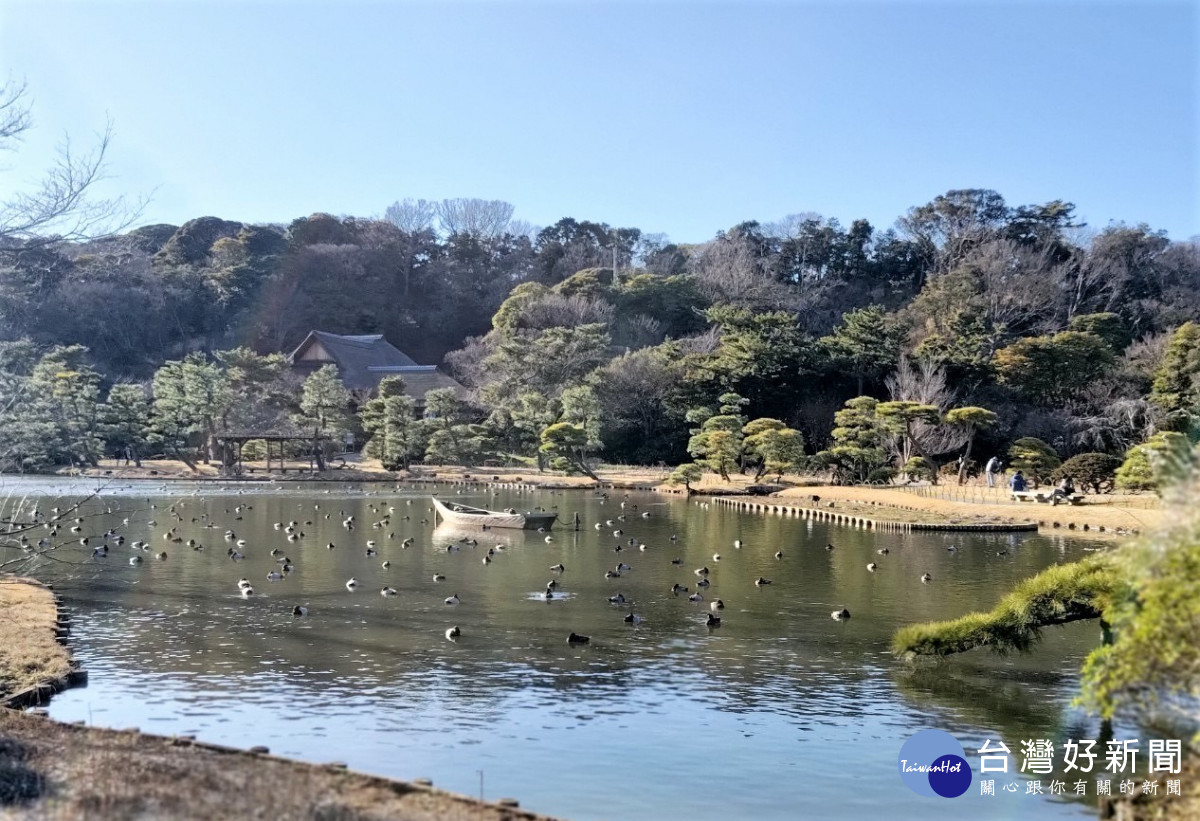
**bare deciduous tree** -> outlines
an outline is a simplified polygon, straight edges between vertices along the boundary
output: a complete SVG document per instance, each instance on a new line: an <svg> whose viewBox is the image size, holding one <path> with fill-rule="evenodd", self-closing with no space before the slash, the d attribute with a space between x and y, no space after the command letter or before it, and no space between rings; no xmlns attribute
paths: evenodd
<svg viewBox="0 0 1200 821"><path fill-rule="evenodd" d="M482 238L492 237L502 235L509 226L515 209L512 204L499 200L487 200L472 198L443 199L436 206L436 213L441 229L447 234L463 233Z"/></svg>
<svg viewBox="0 0 1200 821"><path fill-rule="evenodd" d="M943 415L955 400L955 391L949 386L945 370L933 361L923 360L916 366L906 357L902 356L895 373L884 381L892 401L909 401L936 407ZM919 452L930 455L939 455L959 449L965 444L969 435L964 428L954 425L939 424L935 425L919 421L914 423L912 429L913 437L918 440ZM889 448L901 457L902 463L907 461L912 455L907 437L890 437Z"/></svg>
<svg viewBox="0 0 1200 821"><path fill-rule="evenodd" d="M407 198L402 201L396 201L385 210L384 218L398 228L410 234L421 232L432 228L437 211L437 203L428 200Z"/></svg>
<svg viewBox="0 0 1200 821"><path fill-rule="evenodd" d="M145 203L130 204L123 196L107 199L94 197L94 187L104 178L105 162L113 132L110 121L89 150L79 153L67 136L59 145L54 163L31 190L7 192L0 204L0 252L66 240L77 241L112 235L129 226L140 214ZM26 84L10 79L0 86L0 150L14 150L22 135L32 127L31 107Z"/></svg>

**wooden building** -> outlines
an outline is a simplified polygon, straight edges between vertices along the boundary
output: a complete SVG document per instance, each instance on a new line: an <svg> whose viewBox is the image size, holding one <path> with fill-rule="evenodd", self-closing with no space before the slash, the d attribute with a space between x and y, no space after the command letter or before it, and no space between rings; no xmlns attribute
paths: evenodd
<svg viewBox="0 0 1200 821"><path fill-rule="evenodd" d="M341 380L347 389L359 395L374 394L382 378L395 375L404 378L406 394L414 398L419 406L424 406L424 396L428 391L441 388L452 388L464 399L468 390L433 365L420 365L388 342L381 334L367 335L342 335L312 330L288 358L294 370L305 377L324 365L335 365Z"/></svg>

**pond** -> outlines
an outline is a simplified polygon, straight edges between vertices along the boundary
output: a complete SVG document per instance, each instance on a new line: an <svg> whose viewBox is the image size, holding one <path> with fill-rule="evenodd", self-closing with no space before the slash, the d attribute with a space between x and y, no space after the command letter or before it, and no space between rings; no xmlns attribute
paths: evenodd
<svg viewBox="0 0 1200 821"><path fill-rule="evenodd" d="M33 572L55 585L75 614L72 650L90 672L90 685L54 697L52 716L242 746L267 745L274 753L401 778L429 777L440 787L486 798L517 797L524 807L570 819L789 819L804 815L853 820L885 810L889 818L1086 818L1094 808L1064 796L979 795L976 787L956 801L921 798L904 787L896 772L899 746L918 729L944 729L963 743L973 767L984 739L1003 739L1016 755L1024 738L1096 738L1097 726L1070 708L1082 659L1097 640L1095 624L1053 629L1032 655L1001 658L984 652L915 667L891 658L887 645L896 626L990 607L1014 583L1054 563L1081 558L1092 543L1031 534L879 533L721 508L698 500L615 492L607 500L590 491L438 490L443 497L488 508L557 509L561 519L551 535L520 531L462 531L434 523L427 490L313 485L234 487L113 483L85 507L93 547L104 530L117 526L127 541L100 559L83 546L63 547ZM85 486L16 481L5 484L11 492L81 493ZM226 529L245 542L243 562L229 559ZM285 556L295 568L280 582L266 578ZM716 599L724 601L717 629L704 624ZM566 643L570 632L591 636L586 646ZM256 594L244 599L237 584L245 576ZM844 606L852 618L834 621L830 612ZM150 541L150 553L130 549L135 540ZM540 595L554 578L556 598ZM703 566L711 586L697 588ZM183 543L164 540L171 527ZM620 592L631 604L609 603Z"/></svg>

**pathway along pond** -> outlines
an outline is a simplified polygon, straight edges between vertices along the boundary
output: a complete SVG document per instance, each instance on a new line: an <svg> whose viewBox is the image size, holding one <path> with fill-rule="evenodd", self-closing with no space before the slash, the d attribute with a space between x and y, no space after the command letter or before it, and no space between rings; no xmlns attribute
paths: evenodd
<svg viewBox="0 0 1200 821"><path fill-rule="evenodd" d="M72 650L90 672L90 686L54 697L51 716L241 746L264 745L279 754L402 778L429 777L441 788L479 795L517 797L525 807L571 819L862 818L884 810L889 818L1086 818L1095 809L1068 797L1027 795L1017 772L1022 738L1096 738L1097 724L1069 709L1082 659L1096 640L1095 624L1051 630L1034 655L1010 658L978 653L915 669L888 654L890 635L902 623L951 617L992 605L1013 583L1057 562L1078 559L1092 543L1030 534L881 534L648 494L601 498L587 491L439 491L446 497L485 507L556 508L564 519L548 544L542 533L492 530L472 533L479 545L462 544L459 530L434 525L426 490L314 485L233 487L113 483L85 507L93 547L108 528L119 527L127 542L99 560L81 545L66 548L34 570L58 589L75 612ZM946 730L963 742L973 767L984 739L1003 739L1014 752L1011 777L1021 793L980 797L977 786L957 801L922 799L904 787L895 771L902 741L924 727ZM7 480L6 491L78 494L91 485ZM670 592L676 582L695 592L701 566L711 569L701 603ZM283 581L268 582L275 547L296 566ZM246 541L244 562L230 561L225 529ZM725 602L719 629L704 626L711 601ZM292 543L276 524L295 520L305 535ZM625 623L630 608L608 603L621 592L643 622ZM162 537L173 526L201 552ZM539 600L549 580L558 579L561 598ZM249 578L258 595L243 599L236 583ZM585 647L566 644L571 631L592 637ZM604 577L619 561L632 566L617 578ZM844 605L853 618L836 622L829 614ZM131 550L134 540L149 540L150 553ZM371 527L393 506L390 526ZM568 522L577 511L584 526L574 533ZM455 642L444 634L454 624L462 630Z"/></svg>

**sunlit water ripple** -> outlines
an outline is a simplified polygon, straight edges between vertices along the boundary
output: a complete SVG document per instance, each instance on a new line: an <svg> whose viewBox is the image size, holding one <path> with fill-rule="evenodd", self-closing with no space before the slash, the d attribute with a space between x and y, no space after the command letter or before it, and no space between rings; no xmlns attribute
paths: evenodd
<svg viewBox="0 0 1200 821"><path fill-rule="evenodd" d="M56 585L76 614L71 649L90 671L90 685L54 698L52 716L244 746L263 744L280 754L403 778L429 777L446 789L477 795L482 771L485 797L517 796L525 807L570 818L792 819L816 806L822 818L855 819L884 810L890 818L1080 818L1094 812L1083 803L1021 795L933 802L910 793L895 775L899 747L914 731L932 726L954 733L972 753L985 738L1058 738L1090 729L1087 720L1068 709L1081 660L1095 640L1087 624L1053 631L1033 656L1002 658L977 653L931 668L910 668L887 653L891 632L901 623L954 616L991 605L1013 582L1055 562L1080 557L1084 543L1024 534L877 534L788 518L748 514L650 494L631 495L622 521L619 495L606 502L590 492L444 492L487 507L557 507L564 519L579 511L584 526L577 534L559 524L549 544L539 533L476 531L477 547L462 543L454 528L432 527L427 497L414 490L310 486L241 488L108 484L86 525L96 536L130 516L126 545L95 561L84 548L65 548L35 571ZM129 567L129 542L141 539L170 556ZM670 594L673 582L694 590L701 565L711 570L702 603ZM277 564L272 547L291 558L297 569L278 583L264 578ZM247 541L245 562L227 559L226 527ZM25 482L31 492L78 494L82 484ZM715 598L724 599L723 626L710 631L702 622ZM181 538L203 543L203 552L161 539L176 524ZM272 525L294 520L305 535L294 543ZM536 594L557 577L563 597L545 603ZM644 622L623 623L631 607L607 603L621 591ZM235 583L249 578L259 595L243 600ZM589 646L567 646L571 630L592 636ZM845 605L853 614L847 622L830 619L830 610ZM603 577L619 561L633 566L614 580ZM372 528L391 505L397 510L385 527ZM490 565L480 561L488 547L500 545ZM457 642L443 635L452 624L463 630ZM351 513L359 523L351 533L340 522ZM297 603L310 608L305 619L290 615ZM377 540L378 556L366 556L366 540ZM384 584L398 589L395 598L378 595ZM351 575L361 582L355 593L344 588ZM454 592L461 604L442 604Z"/></svg>

